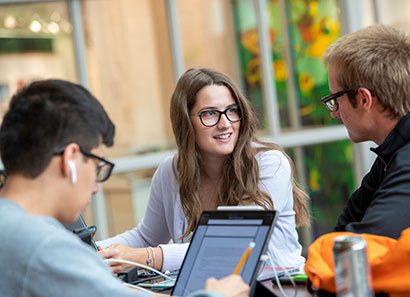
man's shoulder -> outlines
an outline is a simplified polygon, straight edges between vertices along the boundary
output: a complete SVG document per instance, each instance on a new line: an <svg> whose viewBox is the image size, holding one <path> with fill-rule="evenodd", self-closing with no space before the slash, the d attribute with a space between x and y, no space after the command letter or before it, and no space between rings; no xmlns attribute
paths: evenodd
<svg viewBox="0 0 410 297"><path fill-rule="evenodd" d="M409 157L408 156L410 155L410 141L409 141L398 150L397 149L396 155L405 156ZM409 164L410 162L410 158L406 158L408 159Z"/></svg>
<svg viewBox="0 0 410 297"><path fill-rule="evenodd" d="M59 222L53 218L45 216L37 216L23 215L16 212L18 216L13 216L13 213L4 217L0 222L0 227L2 231L0 234L0 242L2 242L2 250L4 253L0 255L0 260L11 260L11 258L22 259L29 261L33 259L47 258L63 254L66 259L68 254L83 255L87 257L91 254L95 254L91 248L83 243L77 236L70 232Z"/></svg>
<svg viewBox="0 0 410 297"><path fill-rule="evenodd" d="M100 288L99 296L112 296L116 295L131 296L126 288L119 285L113 278L108 268L96 252L86 245L76 236L68 231L57 220L47 217L35 217L16 211L18 215L16 221L9 216L6 220L0 220L0 226L6 228L7 232L0 232L0 242L2 242L0 261L4 267L13 267L4 272L0 280L0 287L4 287L7 296L36 295L41 291L45 295L49 294L57 296L58 292L62 290L65 292L61 296L73 296L82 293L88 296L97 294L96 285ZM25 279L24 286L22 286L21 279ZM76 286L71 285L76 282Z"/></svg>
<svg viewBox="0 0 410 297"><path fill-rule="evenodd" d="M388 163L388 168L392 169L399 168L404 168L408 167L410 170L410 142L408 142L395 152L390 160L389 165Z"/></svg>
<svg viewBox="0 0 410 297"><path fill-rule="evenodd" d="M45 216L31 216L22 208L13 202L0 198L0 213L2 213L2 218L0 221L0 228L2 231L0 234L0 241L7 243L10 249L15 245L23 244L27 245L36 246L40 245L46 240L50 238L71 240L78 240L75 236L69 233L60 222L53 218Z"/></svg>

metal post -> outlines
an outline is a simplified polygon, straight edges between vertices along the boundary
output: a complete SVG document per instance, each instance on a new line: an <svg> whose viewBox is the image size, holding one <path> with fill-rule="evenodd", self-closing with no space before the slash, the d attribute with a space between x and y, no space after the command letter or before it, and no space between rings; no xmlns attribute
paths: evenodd
<svg viewBox="0 0 410 297"><path fill-rule="evenodd" d="M258 29L260 50L262 74L262 83L265 105L268 117L269 129L270 135L275 137L281 135L280 124L280 119L277 101L277 94L275 80L274 70L271 63L273 62L270 44L270 38L266 18L266 0L254 0L253 2L255 10Z"/></svg>
<svg viewBox="0 0 410 297"><path fill-rule="evenodd" d="M381 23L380 5L380 0L373 0L373 9L375 21L375 23Z"/></svg>
<svg viewBox="0 0 410 297"><path fill-rule="evenodd" d="M177 8L175 0L165 0L167 9L168 21L169 32L171 44L171 49L173 65L174 78L175 83L183 73L185 68L184 63L183 53L179 27L178 20Z"/></svg>
<svg viewBox="0 0 410 297"><path fill-rule="evenodd" d="M79 83L86 88L89 86L88 79L87 67L85 54L86 50L85 45L83 30L84 30L82 20L81 9L79 0L70 0L68 3L69 7L70 17L73 28L72 37L73 35L74 52L75 52L77 75Z"/></svg>
<svg viewBox="0 0 410 297"><path fill-rule="evenodd" d="M340 18L342 34L347 34L358 30L362 28L362 18L361 14L362 0L339 0L340 14ZM374 155L368 150L371 145L372 147L372 142L361 142L363 143L354 144L355 161L353 167L354 165L355 180L356 186L359 186L363 177L369 170L374 159ZM380 16L375 16L378 18Z"/></svg>
<svg viewBox="0 0 410 297"><path fill-rule="evenodd" d="M362 20L361 9L362 5L361 0L338 0L340 11L340 17L341 31L342 35L352 32L356 31L362 28L362 23L361 18Z"/></svg>
<svg viewBox="0 0 410 297"><path fill-rule="evenodd" d="M81 12L80 0L69 0L68 2L71 22L73 27L73 32L72 32L76 63L78 82L86 88L89 87L87 66L86 57L86 50L84 36L84 31ZM100 185L100 191L93 197L92 210L94 222L98 227L96 237L98 239L103 239L108 237L108 229L106 213L105 200L102 188Z"/></svg>
<svg viewBox="0 0 410 297"><path fill-rule="evenodd" d="M288 12L288 8L286 0L281 0L280 5L282 20L284 51L284 59L288 68L289 74L287 78L287 89L289 108L290 126L295 130L300 130L301 126L299 107L299 102L296 90L297 90L297 84L295 80L294 61L293 63L292 44L289 29ZM296 146L293 148L294 154L294 160L296 171L296 175L300 183L306 187L308 179L306 175L304 157L304 152L302 146ZM310 246L313 241L313 232L312 228L301 227L300 230L301 239L300 240L304 249L304 255L307 255L307 247ZM308 208L311 209L311 203L309 203Z"/></svg>

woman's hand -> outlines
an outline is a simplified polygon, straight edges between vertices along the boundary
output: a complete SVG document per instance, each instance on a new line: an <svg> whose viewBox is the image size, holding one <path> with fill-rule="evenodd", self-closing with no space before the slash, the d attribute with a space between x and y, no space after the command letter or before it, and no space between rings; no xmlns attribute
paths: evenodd
<svg viewBox="0 0 410 297"><path fill-rule="evenodd" d="M126 260L146 265L147 255L146 249L142 248L133 248L119 244L114 244L98 252L103 258L108 259L115 259ZM125 264L117 262L109 262L110 267L114 273L117 273L125 268L131 264Z"/></svg>
<svg viewBox="0 0 410 297"><path fill-rule="evenodd" d="M238 275L231 275L219 280L212 278L207 279L205 286L205 290L217 292L227 297L242 297L249 296L250 289L248 285L243 282L242 278Z"/></svg>
<svg viewBox="0 0 410 297"><path fill-rule="evenodd" d="M147 248L132 248L124 245L118 244L114 244L106 248L99 250L99 254L106 259L115 259L126 260L142 264L147 266L148 253ZM162 268L163 255L161 247L151 248L155 255L150 254L151 261L152 261L150 266L158 270ZM117 262L108 262L113 272L116 273L131 265Z"/></svg>

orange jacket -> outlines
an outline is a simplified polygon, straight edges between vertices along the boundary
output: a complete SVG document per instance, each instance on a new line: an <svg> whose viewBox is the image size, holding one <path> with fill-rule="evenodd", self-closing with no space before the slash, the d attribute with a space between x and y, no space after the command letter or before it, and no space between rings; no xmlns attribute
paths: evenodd
<svg viewBox="0 0 410 297"><path fill-rule="evenodd" d="M403 230L399 239L395 240L387 237L369 234L361 234L367 243L367 253L371 272L373 289L376 293L383 292L395 297L410 296L410 228ZM308 258L305 266L305 270L314 288L335 292L334 272L333 251L332 252L334 237L341 235L359 235L349 232L333 232L320 237L309 247Z"/></svg>

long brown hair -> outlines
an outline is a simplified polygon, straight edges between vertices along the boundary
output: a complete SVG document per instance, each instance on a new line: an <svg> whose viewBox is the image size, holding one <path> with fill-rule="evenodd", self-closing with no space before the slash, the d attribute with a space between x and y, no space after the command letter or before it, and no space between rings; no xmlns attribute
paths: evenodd
<svg viewBox="0 0 410 297"><path fill-rule="evenodd" d="M292 168L292 180L294 200L294 208L296 215L296 226L309 225L310 217L307 205L308 195L295 184L293 176L293 163L280 146L275 144L259 142L255 137L258 122L255 114L248 102L234 82L226 75L214 69L201 68L187 70L180 78L171 99L170 114L173 130L178 148L178 153L176 165L174 172L178 181L181 203L184 213L187 218L188 226L182 237L186 237L193 230L202 211L201 201L198 192L200 181L200 174L201 162L199 154L197 154L194 129L190 117L190 112L196 102L198 92L208 85L221 85L228 88L240 109L242 117L238 139L233 152L225 161L223 168L223 178L217 200L217 205L237 205L242 202L259 205L267 209L273 209L274 205L269 195L259 189L259 166L255 156L259 151L272 150L280 150L288 158ZM256 142L263 145L256 147L251 142Z"/></svg>

